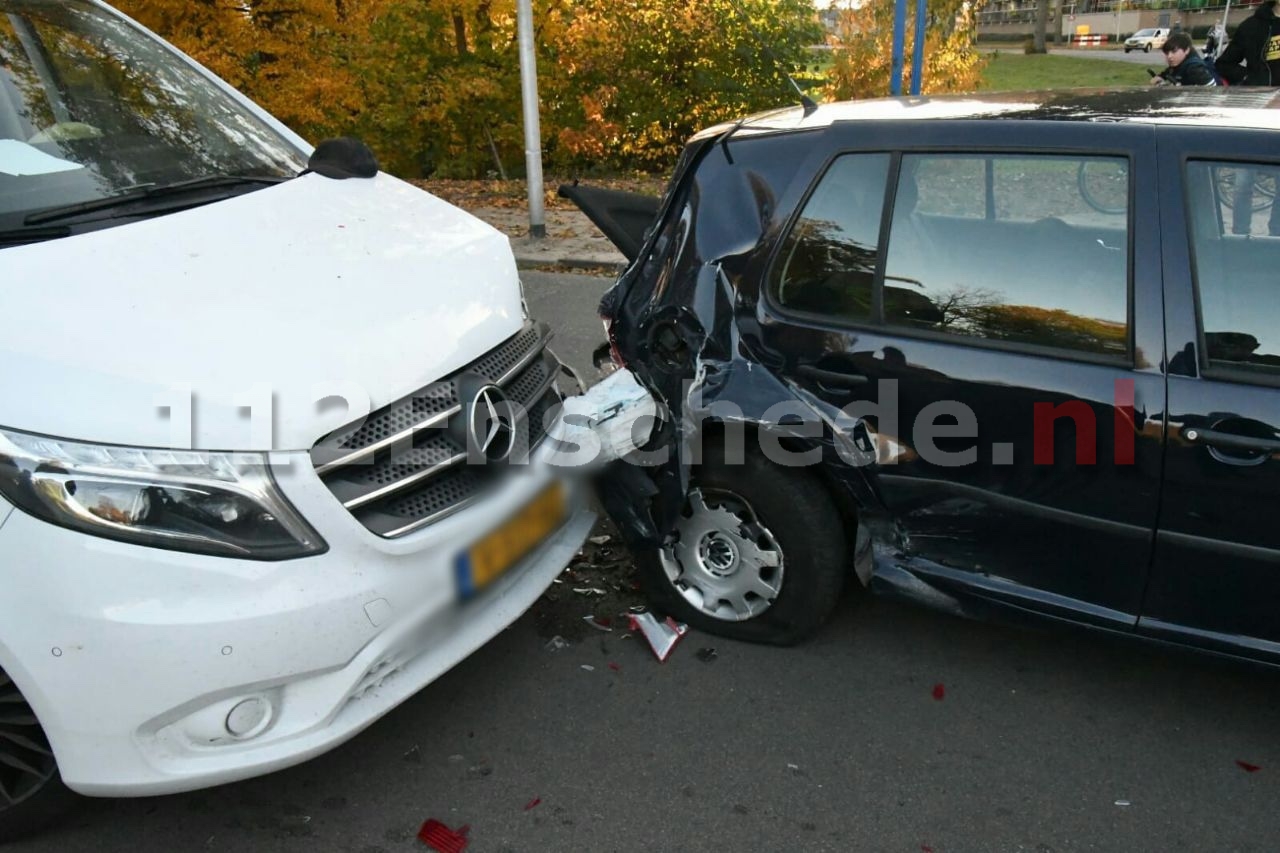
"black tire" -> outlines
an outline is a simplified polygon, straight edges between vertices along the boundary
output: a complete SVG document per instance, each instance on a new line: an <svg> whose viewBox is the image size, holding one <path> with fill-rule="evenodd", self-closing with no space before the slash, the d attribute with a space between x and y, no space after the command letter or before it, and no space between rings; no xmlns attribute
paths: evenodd
<svg viewBox="0 0 1280 853"><path fill-rule="evenodd" d="M741 499L780 550L783 570L777 596L760 614L736 622L717 617L692 604L670 578L659 550L638 553L637 560L639 579L655 609L704 632L737 640L776 645L792 645L810 637L832 614L849 574L848 542L843 518L816 474L809 469L780 467L758 454L747 453L744 465L726 465L722 448L708 447L702 464L693 473L692 489L706 492L708 501Z"/></svg>
<svg viewBox="0 0 1280 853"><path fill-rule="evenodd" d="M0 669L0 844L37 832L63 816L75 803L77 798L62 782L47 739L33 712L4 670Z"/></svg>
<svg viewBox="0 0 1280 853"><path fill-rule="evenodd" d="M1124 53L1127 54L1131 51L1130 50L1129 48L1124 48Z"/></svg>
<svg viewBox="0 0 1280 853"><path fill-rule="evenodd" d="M1152 44L1148 43L1144 45L1143 49L1144 53L1150 53L1151 49L1151 45Z"/></svg>

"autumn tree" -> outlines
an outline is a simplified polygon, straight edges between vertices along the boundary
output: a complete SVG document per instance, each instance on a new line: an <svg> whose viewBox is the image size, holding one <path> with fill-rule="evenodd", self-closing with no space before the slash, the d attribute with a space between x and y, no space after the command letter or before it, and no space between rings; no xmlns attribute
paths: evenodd
<svg viewBox="0 0 1280 853"><path fill-rule="evenodd" d="M893 31L895 0L868 0L859 7L842 11L833 44L833 63L827 88L828 97L834 99L881 97L891 94ZM976 14L979 4L957 0L930 2L926 17L924 66L921 70L921 92L928 93L973 91L979 82L983 61L976 47ZM910 80L916 16L908 14L904 47L905 57L903 79Z"/></svg>
<svg viewBox="0 0 1280 853"><path fill-rule="evenodd" d="M563 7L563 36L553 50L556 69L545 105L556 132L554 157L561 162L622 164L660 168L670 165L689 136L698 129L742 114L797 101L785 77L805 64L810 46L821 41L822 31L811 0L583 0Z"/></svg>
<svg viewBox="0 0 1280 853"><path fill-rule="evenodd" d="M120 7L205 64L307 138L354 134L365 138L387 170L410 178L431 174L464 177L523 170L524 152L515 0L118 0ZM545 161L551 168L602 166L668 169L687 137L700 128L753 111L796 101L784 75L807 63L809 47L823 37L811 0L534 0Z"/></svg>

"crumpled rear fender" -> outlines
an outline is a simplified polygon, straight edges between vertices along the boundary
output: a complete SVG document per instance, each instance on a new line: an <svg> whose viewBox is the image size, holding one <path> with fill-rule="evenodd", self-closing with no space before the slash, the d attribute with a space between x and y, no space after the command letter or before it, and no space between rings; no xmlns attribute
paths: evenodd
<svg viewBox="0 0 1280 853"><path fill-rule="evenodd" d="M712 432L722 441L744 440L778 450L786 460L805 455L815 463L841 461L846 465L823 465L824 476L848 493L860 508L880 504L862 468L875 461L871 444L859 440L859 424L778 372L783 360L763 351L756 334L758 292L747 271L789 216L786 191L805 155L786 156L782 148L810 143L793 135L773 146L758 144L736 148L722 139L705 140L687 150L643 251L601 302L601 314L610 326L612 342L627 366L654 397L664 415L637 458L614 463L599 484L602 501L633 546L655 547L667 536L680 512L704 441Z"/></svg>

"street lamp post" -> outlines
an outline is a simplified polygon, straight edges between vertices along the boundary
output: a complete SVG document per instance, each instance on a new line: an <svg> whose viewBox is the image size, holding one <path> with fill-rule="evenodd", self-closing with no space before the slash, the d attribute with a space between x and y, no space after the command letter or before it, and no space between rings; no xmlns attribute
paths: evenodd
<svg viewBox="0 0 1280 853"><path fill-rule="evenodd" d="M525 154L527 174L530 224L530 238L543 239L546 235L544 207L539 112L531 0L518 0L518 30L524 128Z"/></svg>

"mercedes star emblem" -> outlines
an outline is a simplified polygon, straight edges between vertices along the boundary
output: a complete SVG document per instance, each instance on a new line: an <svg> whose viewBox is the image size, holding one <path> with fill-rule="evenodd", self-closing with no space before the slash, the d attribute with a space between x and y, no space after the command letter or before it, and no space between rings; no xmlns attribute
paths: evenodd
<svg viewBox="0 0 1280 853"><path fill-rule="evenodd" d="M469 426L469 452L479 452L487 462L494 463L506 460L514 449L516 436L514 411L511 403L501 389L494 385L487 385L479 390L472 403Z"/></svg>

